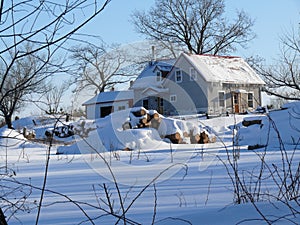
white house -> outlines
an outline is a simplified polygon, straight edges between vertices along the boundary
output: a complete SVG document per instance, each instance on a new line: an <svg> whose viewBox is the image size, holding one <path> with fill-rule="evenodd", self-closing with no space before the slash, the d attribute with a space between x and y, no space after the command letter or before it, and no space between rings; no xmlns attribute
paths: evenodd
<svg viewBox="0 0 300 225"><path fill-rule="evenodd" d="M133 91L111 91L107 92L102 92L99 94L90 99L84 103L83 104L86 108L86 115L88 119L102 118L108 115L112 112L123 110L129 108L133 107Z"/></svg>

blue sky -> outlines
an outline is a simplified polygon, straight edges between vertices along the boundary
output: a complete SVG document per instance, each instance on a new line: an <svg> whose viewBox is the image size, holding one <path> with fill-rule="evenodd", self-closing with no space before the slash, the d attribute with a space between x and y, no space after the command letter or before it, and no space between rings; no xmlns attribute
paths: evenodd
<svg viewBox="0 0 300 225"><path fill-rule="evenodd" d="M248 49L239 51L233 54L244 57L252 55L258 55L267 59L277 58L279 46L279 35L282 34L288 30L293 26L299 26L300 20L300 0L225 0L227 14L229 18L231 14L235 15L236 9L243 10L249 14L251 18L255 19L255 23L254 30L258 37L250 43ZM112 0L103 13L99 16L82 31L101 36L104 41L108 43L112 43L127 44L144 40L144 37L135 32L133 26L130 21L130 16L135 9L148 9L154 4L155 0L132 0L128 1L122 0Z"/></svg>

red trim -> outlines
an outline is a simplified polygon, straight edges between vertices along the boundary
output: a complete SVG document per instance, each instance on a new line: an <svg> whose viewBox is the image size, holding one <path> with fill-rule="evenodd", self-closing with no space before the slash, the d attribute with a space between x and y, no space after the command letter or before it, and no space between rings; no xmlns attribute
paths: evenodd
<svg viewBox="0 0 300 225"><path fill-rule="evenodd" d="M219 55L207 54L192 54L188 53L189 56L195 55L196 56L204 56L211 57L222 58L226 58L230 59L235 58L242 58L238 56L223 56Z"/></svg>

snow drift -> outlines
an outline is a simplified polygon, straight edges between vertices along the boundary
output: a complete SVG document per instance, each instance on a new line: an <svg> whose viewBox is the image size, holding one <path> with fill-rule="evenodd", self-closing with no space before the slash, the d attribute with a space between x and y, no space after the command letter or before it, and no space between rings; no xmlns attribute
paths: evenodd
<svg viewBox="0 0 300 225"><path fill-rule="evenodd" d="M282 144L288 144L295 145L299 144L300 130L300 102L295 102L284 105L281 110L270 111L267 115L260 115L252 116L244 118L244 121L262 121L260 122L256 122L252 125L248 126L243 126L241 122L238 125L238 131L236 135L236 145L261 146L267 146L270 142L274 147L278 147Z"/></svg>

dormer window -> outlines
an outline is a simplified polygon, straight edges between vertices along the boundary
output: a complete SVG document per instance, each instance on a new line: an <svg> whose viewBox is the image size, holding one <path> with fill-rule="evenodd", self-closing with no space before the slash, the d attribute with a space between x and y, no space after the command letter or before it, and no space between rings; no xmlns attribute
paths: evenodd
<svg viewBox="0 0 300 225"><path fill-rule="evenodd" d="M157 82L163 81L162 80L162 72L161 71L157 71L156 74L156 78Z"/></svg>

